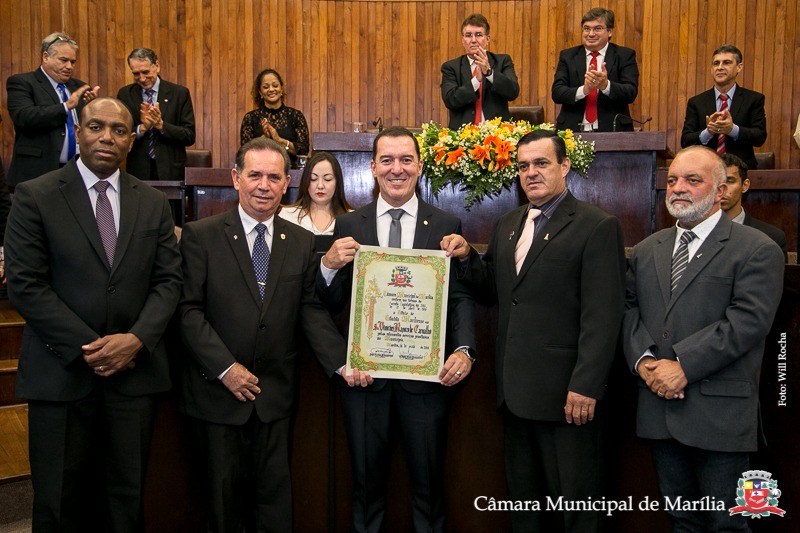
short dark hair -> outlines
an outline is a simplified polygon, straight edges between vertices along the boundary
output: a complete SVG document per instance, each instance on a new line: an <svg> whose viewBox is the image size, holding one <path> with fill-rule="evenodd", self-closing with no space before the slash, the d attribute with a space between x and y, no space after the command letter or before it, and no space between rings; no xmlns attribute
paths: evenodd
<svg viewBox="0 0 800 533"><path fill-rule="evenodd" d="M330 163L332 168L336 186L331 203L331 214L335 217L351 210L351 206L347 203L344 187L343 173L340 164L334 155L326 151L315 151L307 161L301 177L299 186L298 197L293 205L300 208L299 220L309 213L311 201L312 201L308 191L311 181L311 175L315 166L321 162L326 161Z"/></svg>
<svg viewBox="0 0 800 533"><path fill-rule="evenodd" d="M735 167L738 169L739 173L742 183L747 179L748 167L746 163L736 155L726 152L721 155L721 157L726 167Z"/></svg>
<svg viewBox="0 0 800 533"><path fill-rule="evenodd" d="M479 27L483 27L485 30L488 36L490 32L490 28L488 20L482 14L478 13L473 13L466 17L461 26L462 33L465 26L469 25Z"/></svg>
<svg viewBox="0 0 800 533"><path fill-rule="evenodd" d="M290 160L288 154L282 145L271 139L260 136L255 138L241 146L238 150L235 157L235 166L238 173L243 170L245 162L245 155L250 151L270 151L278 153L284 158L284 175L288 177L290 168Z"/></svg>
<svg viewBox="0 0 800 533"><path fill-rule="evenodd" d="M406 128L398 126L393 126L383 130L379 133L378 133L373 142L372 155L372 160L376 161L378 142L382 137L407 137L413 140L417 157L421 160L421 155L418 141L412 132Z"/></svg>
<svg viewBox="0 0 800 533"><path fill-rule="evenodd" d="M140 60L149 60L150 63L154 65L158 62L158 58L156 54L152 49L146 48L136 48L131 52L127 58L128 65L132 59Z"/></svg>
<svg viewBox="0 0 800 533"><path fill-rule="evenodd" d="M715 49L712 55L712 59L717 55L723 53L729 53L733 54L736 58L737 63L741 63L743 59L742 53L736 46L729 44L724 44Z"/></svg>
<svg viewBox="0 0 800 533"><path fill-rule="evenodd" d="M281 86L282 92L282 102L284 99L286 94L284 81L281 75L275 70L271 68L267 68L258 73L255 79L251 90L251 94L254 104L258 108L263 105L263 99L260 92L261 81L263 77L269 74L273 74L278 80Z"/></svg>
<svg viewBox="0 0 800 533"><path fill-rule="evenodd" d="M517 148L538 140L549 138L553 144L556 156L557 162L562 163L567 156L566 145L564 140L560 137L556 131L543 129L539 129L530 132L522 137L517 144Z"/></svg>
<svg viewBox="0 0 800 533"><path fill-rule="evenodd" d="M596 7L598 8L593 8L584 14L581 20L581 26L585 23L600 19L602 18L607 29L614 29L614 12L605 8Z"/></svg>

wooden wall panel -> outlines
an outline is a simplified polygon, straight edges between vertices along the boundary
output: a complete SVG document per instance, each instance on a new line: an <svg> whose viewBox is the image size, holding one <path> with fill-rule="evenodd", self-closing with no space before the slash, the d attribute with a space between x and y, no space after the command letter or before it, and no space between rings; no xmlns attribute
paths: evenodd
<svg viewBox="0 0 800 533"><path fill-rule="evenodd" d="M58 28L69 32L81 45L76 75L111 95L131 80L124 58L136 46L149 46L159 53L164 78L190 87L197 115L197 147L212 149L215 166L229 166L238 147L240 119L252 106L250 90L255 73L268 66L283 73L288 91L287 104L304 111L312 132L350 130L354 121L370 123L381 115L386 125L418 126L428 120L447 121L439 90L441 63L463 52L459 36L460 22L473 10L486 14L492 27L492 49L511 54L521 82L518 104L544 104L547 119L553 121L557 113L549 92L560 49L580 43L580 16L595 3L590 0L443 1L375 0L142 0L138 2L87 0L4 0L0 5L0 77L35 69L40 61L38 50L42 37ZM763 150L774 151L780 168L800 168L800 152L790 138L800 107L795 95L800 93L800 8L793 0L722 0L713 4L702 0L608 0L607 5L617 13L613 41L636 49L641 72L640 92L632 111L636 117L654 116L648 129L666 131L670 148L678 149L687 98L711 86L710 53L722 42L734 42L746 56L741 85L767 94L768 140ZM14 132L5 107L6 91L0 91L3 122L0 126L0 152L8 166Z"/></svg>

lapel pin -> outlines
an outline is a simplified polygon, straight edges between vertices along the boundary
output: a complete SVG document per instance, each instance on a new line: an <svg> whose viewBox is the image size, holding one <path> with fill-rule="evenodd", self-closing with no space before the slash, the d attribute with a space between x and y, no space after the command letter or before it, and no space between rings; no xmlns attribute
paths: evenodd
<svg viewBox="0 0 800 533"><path fill-rule="evenodd" d="M280 235L280 239L283 240L285 240L286 237L285 234L281 233Z"/></svg>
<svg viewBox="0 0 800 533"><path fill-rule="evenodd" d="M544 239L542 240L548 241L549 239L549 233L547 233L544 237Z"/></svg>
<svg viewBox="0 0 800 533"><path fill-rule="evenodd" d="M427 226L428 225L428 221L426 220L422 222L424 223L423 224Z"/></svg>
<svg viewBox="0 0 800 533"><path fill-rule="evenodd" d="M515 232L512 230L509 235L509 240L512 240L513 236L514 236Z"/></svg>
<svg viewBox="0 0 800 533"><path fill-rule="evenodd" d="M236 240L238 240L238 235L233 235L233 239Z"/></svg>
<svg viewBox="0 0 800 533"><path fill-rule="evenodd" d="M698 259L703 255L702 253L698 253L696 256L697 260Z"/></svg>
<svg viewBox="0 0 800 533"><path fill-rule="evenodd" d="M163 101L164 103L168 103L169 100L168 99L164 99Z"/></svg>

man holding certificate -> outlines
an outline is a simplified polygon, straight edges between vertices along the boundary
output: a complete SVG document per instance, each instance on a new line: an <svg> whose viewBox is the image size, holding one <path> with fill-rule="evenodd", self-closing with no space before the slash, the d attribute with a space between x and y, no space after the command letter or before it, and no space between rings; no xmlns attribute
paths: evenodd
<svg viewBox="0 0 800 533"><path fill-rule="evenodd" d="M366 388L342 387L342 401L353 472L353 531L380 531L385 513L391 424L399 421L406 458L412 481L412 519L415 531L444 531L444 455L446 447L447 414L451 399L451 390L446 388L462 381L470 372L474 359L474 304L470 295L459 282L452 278L449 290L447 332L448 356L439 375L440 383L400 379L375 379L372 385ZM338 312L349 302L353 281L353 261L360 245L437 250L444 235L461 233L461 220L427 204L416 196L415 191L422 168L418 143L411 132L404 128L392 127L379 132L374 141L371 168L380 188L380 196L365 207L337 218L333 245L323 258L316 290L332 312ZM359 371L354 368L352 382L360 383Z"/></svg>
<svg viewBox="0 0 800 533"><path fill-rule="evenodd" d="M519 179L529 203L503 215L495 225L487 251L482 258L458 234L446 237L441 246L452 256L463 260L459 274L482 303L499 303L496 367L498 405L504 421L506 475L510 500L529 501L562 497L568 501L597 500L602 494L601 401L616 347L623 311L625 261L620 221L595 207L575 199L565 185L570 166L564 141L554 131L537 130L521 138L517 146ZM513 532L563 531L584 533L600 530L602 514L594 511L556 512L512 512Z"/></svg>

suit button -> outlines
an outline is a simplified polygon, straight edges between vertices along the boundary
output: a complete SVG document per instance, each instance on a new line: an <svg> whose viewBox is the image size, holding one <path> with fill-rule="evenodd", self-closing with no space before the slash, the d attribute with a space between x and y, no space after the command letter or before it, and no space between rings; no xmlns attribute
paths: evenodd
<svg viewBox="0 0 800 533"><path fill-rule="evenodd" d="M112 285L107 288L107 292L110 294L114 294L116 291L116 290L115 286Z"/></svg>
<svg viewBox="0 0 800 533"><path fill-rule="evenodd" d="M664 331L662 334L662 338L664 339L668 339L669 337L670 336L668 331Z"/></svg>
<svg viewBox="0 0 800 533"><path fill-rule="evenodd" d="M513 302L511 302L513 306L517 306L518 305L518 301L515 299L513 300L511 301Z"/></svg>
<svg viewBox="0 0 800 533"><path fill-rule="evenodd" d="M262 323L262 324L259 325L259 329L262 330L266 329L266 325Z"/></svg>

